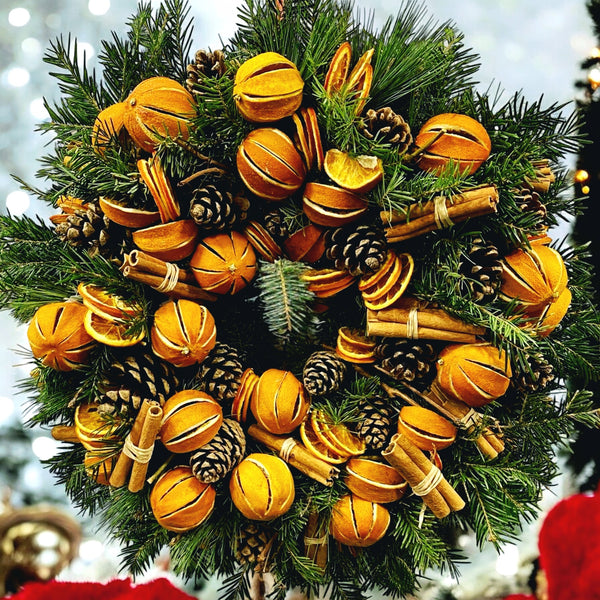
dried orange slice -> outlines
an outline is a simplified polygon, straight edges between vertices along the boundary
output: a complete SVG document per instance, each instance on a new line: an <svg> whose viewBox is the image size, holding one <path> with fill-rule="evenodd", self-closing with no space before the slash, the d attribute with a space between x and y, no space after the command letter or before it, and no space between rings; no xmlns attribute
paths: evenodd
<svg viewBox="0 0 600 600"><path fill-rule="evenodd" d="M156 223L160 220L160 213L157 211L148 211L127 206L116 201L105 197L99 197L99 205L103 212L109 220L119 225L133 229L152 225Z"/></svg>
<svg viewBox="0 0 600 600"><path fill-rule="evenodd" d="M350 43L346 40L337 49L333 57L324 81L324 89L329 93L338 91L346 82L349 70L352 52Z"/></svg>
<svg viewBox="0 0 600 600"><path fill-rule="evenodd" d="M313 429L311 419L307 419L300 425L300 436L306 448L316 457L331 464L340 464L346 461L348 457L346 456L341 456L321 441Z"/></svg>
<svg viewBox="0 0 600 600"><path fill-rule="evenodd" d="M157 206L160 216L161 221L164 223L177 219L181 213L179 204L174 194L171 184L168 179L158 155L153 155L150 159L146 160L142 159L138 160L137 164L140 175L142 179L148 188Z"/></svg>
<svg viewBox="0 0 600 600"><path fill-rule="evenodd" d="M252 394L259 381L259 377L252 368L247 368L242 375L239 386L234 399L232 403L231 412L234 419L241 423L246 423L248 410L250 406Z"/></svg>
<svg viewBox="0 0 600 600"><path fill-rule="evenodd" d="M199 228L191 218L168 222L133 231L132 238L135 245L141 250L155 257L165 261L176 262L190 256L196 248Z"/></svg>
<svg viewBox="0 0 600 600"><path fill-rule="evenodd" d="M345 152L332 148L327 151L325 155L324 168L325 172L336 184L345 189L360 194L366 193L370 191L382 180L384 173L382 159L372 156L361 155L354 157Z"/></svg>
<svg viewBox="0 0 600 600"><path fill-rule="evenodd" d="M77 436L84 447L88 450L92 450L101 448L111 441L115 441L119 439L114 432L120 424L120 420L113 416L109 417L106 413L102 412L98 403L85 403L77 406L74 417L75 429Z"/></svg>
<svg viewBox="0 0 600 600"><path fill-rule="evenodd" d="M345 270L327 269L310 269L301 274L301 279L308 283L308 289L314 293L317 297L324 298L332 296L349 287L353 284L355 278Z"/></svg>
<svg viewBox="0 0 600 600"><path fill-rule="evenodd" d="M353 95L358 101L355 108L355 113L360 115L368 98L371 88L373 76L373 68L371 64L371 60L375 49L369 49L362 55L349 75L347 85L349 91L353 92Z"/></svg>
<svg viewBox="0 0 600 600"><path fill-rule="evenodd" d="M361 277L358 286L360 292L367 290L376 284L377 284L380 279L385 276L389 269L393 267L396 259L396 254L393 250L389 250L385 260L376 272Z"/></svg>
<svg viewBox="0 0 600 600"><path fill-rule="evenodd" d="M381 298L387 294L396 283L401 274L403 261L399 259L394 251L390 251L390 254L393 258L392 262L377 280L371 285L362 289L361 291L363 300L370 301ZM387 263L387 259L384 265Z"/></svg>
<svg viewBox="0 0 600 600"><path fill-rule="evenodd" d="M125 347L132 346L140 342L145 336L145 332L142 328L138 333L131 334L131 325L126 322L103 318L89 309L84 318L84 327L88 334L97 341L106 345L114 347Z"/></svg>
<svg viewBox="0 0 600 600"><path fill-rule="evenodd" d="M323 168L324 160L324 153L321 136L315 109L311 107L301 110L304 120L310 149L312 154L314 154L317 169L321 170Z"/></svg>
<svg viewBox="0 0 600 600"><path fill-rule="evenodd" d="M117 296L106 291L101 287L94 285L80 282L77 288L77 292L81 297L84 305L90 310L100 316L108 320L123 319L133 317L141 313L141 308L137 305L130 303Z"/></svg>
<svg viewBox="0 0 600 600"><path fill-rule="evenodd" d="M335 423L331 417L325 412L321 410L314 410L310 417L313 430L319 439L327 446L341 456L349 457L363 454L366 448L366 444L364 440L358 436L352 433L346 425L342 423Z"/></svg>
<svg viewBox="0 0 600 600"><path fill-rule="evenodd" d="M398 274L390 278L393 283L390 287L383 285L379 286L380 293L374 293L373 291L369 297L365 297L365 292L363 292L363 298L366 308L373 310L379 310L391 306L403 295L411 280L414 269L414 260L410 254L406 253L402 253L396 256L396 260L400 267L398 270L392 270ZM383 280L376 285L379 285Z"/></svg>
<svg viewBox="0 0 600 600"><path fill-rule="evenodd" d="M371 363L375 361L375 349L376 343L375 339L364 335L357 330L353 330L348 327L341 327L338 331L336 347L336 353L343 359L355 363Z"/></svg>

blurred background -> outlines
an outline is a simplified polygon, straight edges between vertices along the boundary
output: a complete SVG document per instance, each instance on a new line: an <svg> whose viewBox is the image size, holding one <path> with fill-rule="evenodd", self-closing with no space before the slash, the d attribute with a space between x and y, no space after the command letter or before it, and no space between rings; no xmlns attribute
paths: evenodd
<svg viewBox="0 0 600 600"><path fill-rule="evenodd" d="M48 218L49 209L21 190L14 176L44 188L44 181L36 182L37 161L51 141L40 136L36 126L47 118L42 98L58 99L58 90L42 58L51 41L62 35L78 39L78 49L89 70L94 68L100 40L108 38L112 31L123 36L127 20L136 10L135 0L3 0L0 15L0 212ZM543 96L543 104L566 103L565 113L572 112L578 92L574 83L581 77L581 64L597 43L584 0L497 0L493 3L476 0L422 0L427 15L437 23L452 21L465 36L465 43L481 56L481 68L477 78L480 91L503 89L509 95L519 90L531 102ZM25 428L29 401L19 391L19 381L27 377L29 368L19 350L27 346L24 326L18 326L7 313L0 314L0 407L0 530L4 511L49 505L59 512L52 518L72 520L82 537L68 568L62 570L60 578L105 580L118 574L119 552L98 530L98 524L76 515L40 461L50 457L57 447L48 431ZM538 523L531 523L523 533L523 541L498 555L493 549L479 552L468 534L459 540L471 563L463 567L460 583L431 573L431 582L424 582L421 598L439 597L446 590L457 598L497 597L512 590L528 576L535 555ZM216 49L236 30L237 0L192 1L195 49ZM358 10L374 11L376 25L399 9L396 0L362 0L355 2ZM573 482L565 478L542 500L543 511L573 491ZM54 567L60 547L50 539L39 549L40 565ZM217 582L210 582L197 594L205 600L215 597ZM159 573L169 576L167 556L146 577ZM568 235L572 224L566 222L557 237ZM567 157L574 170L577 157Z"/></svg>

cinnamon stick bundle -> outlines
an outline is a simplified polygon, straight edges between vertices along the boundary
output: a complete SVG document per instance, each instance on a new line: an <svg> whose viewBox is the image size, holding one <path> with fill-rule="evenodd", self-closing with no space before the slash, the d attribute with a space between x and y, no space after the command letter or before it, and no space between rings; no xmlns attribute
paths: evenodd
<svg viewBox="0 0 600 600"><path fill-rule="evenodd" d="M367 309L367 319L366 334L370 336L387 337L402 337L414 339L432 339L453 342L475 343L478 336L485 334L485 328L466 323L452 316L440 308L430 307L425 303L413 297L401 297L392 307L376 310Z"/></svg>
<svg viewBox="0 0 600 600"><path fill-rule="evenodd" d="M327 486L333 486L333 480L337 478L339 473L339 469L313 455L303 444L292 438L288 438L274 435L253 423L248 429L248 434L253 438L262 443L270 449L279 453L280 457L309 477Z"/></svg>
<svg viewBox="0 0 600 600"><path fill-rule="evenodd" d="M199 287L192 273L180 268L176 265L151 256L141 251L135 250L125 256L120 270L125 277L149 286L170 296L192 300L214 301L217 297Z"/></svg>
<svg viewBox="0 0 600 600"><path fill-rule="evenodd" d="M327 524L324 518L317 512L310 512L304 537L304 544L305 556L311 560L323 571L327 565L328 549L328 541L329 533Z"/></svg>
<svg viewBox="0 0 600 600"><path fill-rule="evenodd" d="M383 223L387 224L386 237L389 243L396 243L443 228L468 219L496 212L499 198L497 188L492 185L483 185L448 197L438 196L425 203L414 203L402 211L380 211L380 217Z"/></svg>
<svg viewBox="0 0 600 600"><path fill-rule="evenodd" d="M555 175L549 165L549 160L544 159L536 161L532 161L535 171L535 177L527 179L527 184L530 185L533 190L539 193L547 193L551 185L556 179Z"/></svg>
<svg viewBox="0 0 600 600"><path fill-rule="evenodd" d="M383 457L403 476L416 494L422 497L423 501L432 511L437 518L444 518L452 512L460 510L465 506L465 502L451 485L447 481L428 457L407 438L398 432L392 437L389 445L382 453Z"/></svg>

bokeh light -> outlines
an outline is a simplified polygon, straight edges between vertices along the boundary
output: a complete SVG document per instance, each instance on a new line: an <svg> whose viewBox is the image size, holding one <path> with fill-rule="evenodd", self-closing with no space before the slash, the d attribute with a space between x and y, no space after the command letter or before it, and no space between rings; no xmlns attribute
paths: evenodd
<svg viewBox="0 0 600 600"><path fill-rule="evenodd" d="M16 190L9 193L6 198L6 208L9 213L14 216L19 216L24 214L30 205L30 199L28 194L22 190Z"/></svg>
<svg viewBox="0 0 600 600"><path fill-rule="evenodd" d="M88 8L91 14L98 16L104 15L109 11L110 7L110 0L89 0L88 4Z"/></svg>
<svg viewBox="0 0 600 600"><path fill-rule="evenodd" d="M8 20L10 24L15 27L22 27L26 25L30 20L30 14L28 10L22 7L18 7L11 10L8 15Z"/></svg>

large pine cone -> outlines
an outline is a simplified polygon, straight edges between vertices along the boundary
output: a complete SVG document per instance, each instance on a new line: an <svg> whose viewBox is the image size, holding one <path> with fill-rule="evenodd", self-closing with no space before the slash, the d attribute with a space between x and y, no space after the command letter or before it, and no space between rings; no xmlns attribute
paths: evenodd
<svg viewBox="0 0 600 600"><path fill-rule="evenodd" d="M199 93L196 85L202 76L218 78L222 76L225 72L226 68L224 60L224 54L221 50L217 50L210 52L201 49L196 52L194 62L187 66L187 73L186 86L189 91L193 93Z"/></svg>
<svg viewBox="0 0 600 600"><path fill-rule="evenodd" d="M333 353L328 351L315 351L307 360L304 366L303 373L303 385L311 396L321 396L338 390L342 384L347 371L347 364Z"/></svg>
<svg viewBox="0 0 600 600"><path fill-rule="evenodd" d="M100 393L97 398L98 402L110 408L110 412L136 414L144 400L157 401L162 404L178 390L179 381L172 366L147 350L141 352L126 354L121 358L116 359L108 368L104 374L98 386Z"/></svg>
<svg viewBox="0 0 600 600"><path fill-rule="evenodd" d="M404 152L412 143L412 136L410 128L408 124L401 116L396 114L390 107L385 107L378 110L369 109L366 113L361 131L368 139L397 146L400 152Z"/></svg>
<svg viewBox="0 0 600 600"><path fill-rule="evenodd" d="M367 446L374 450L383 450L387 445L392 433L392 426L393 410L390 406L388 401L382 398L376 397L360 401L360 406L359 427L358 432L359 436L365 440Z"/></svg>
<svg viewBox="0 0 600 600"><path fill-rule="evenodd" d="M496 297L501 284L502 264L498 250L493 244L487 243L482 239L478 237L473 239L471 247L459 267L459 273L465 277L464 283L474 302L486 303L491 301Z"/></svg>
<svg viewBox="0 0 600 600"><path fill-rule="evenodd" d="M213 185L208 185L204 187L197 189L193 192L189 210L190 216L199 227L206 230L220 231L231 229L238 220L238 214L236 205L232 193L226 190L221 190Z"/></svg>
<svg viewBox="0 0 600 600"><path fill-rule="evenodd" d="M375 348L375 355L378 360L381 369L395 379L408 382L428 379L434 372L433 366L437 357L433 345L427 342L407 339L383 338Z"/></svg>
<svg viewBox="0 0 600 600"><path fill-rule="evenodd" d="M233 419L224 419L218 432L213 439L190 455L190 466L195 477L205 483L214 483L224 478L243 458L246 450L246 440L244 432L240 424Z"/></svg>
<svg viewBox="0 0 600 600"><path fill-rule="evenodd" d="M207 357L200 363L196 377L196 386L200 391L204 391L224 406L229 406L235 397L240 384L241 377L244 369L236 349L229 345L218 341Z"/></svg>
<svg viewBox="0 0 600 600"><path fill-rule="evenodd" d="M345 269L355 276L359 276L377 271L384 262L387 256L388 249L385 235L381 229L368 223L355 226L341 227L327 230L325 237L326 251L326 256L334 262L336 268L341 270Z"/></svg>

